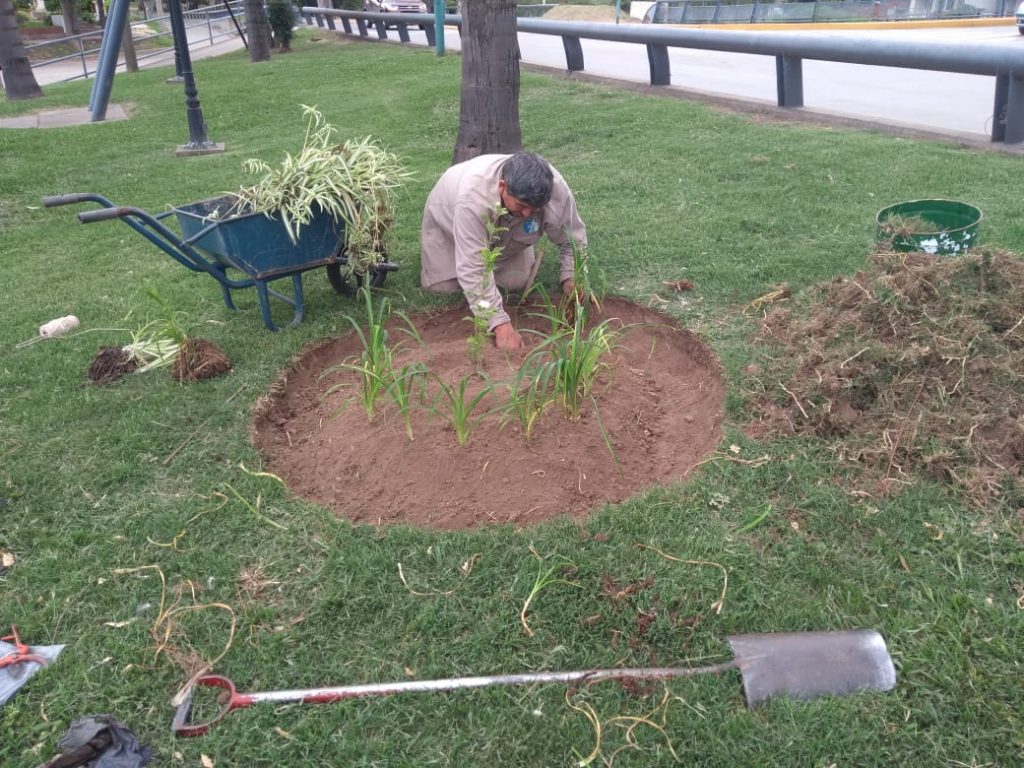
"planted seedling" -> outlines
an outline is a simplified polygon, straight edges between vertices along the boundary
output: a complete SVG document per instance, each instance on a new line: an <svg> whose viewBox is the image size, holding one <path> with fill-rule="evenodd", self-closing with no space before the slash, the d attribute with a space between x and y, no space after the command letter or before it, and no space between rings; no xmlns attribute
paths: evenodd
<svg viewBox="0 0 1024 768"><path fill-rule="evenodd" d="M566 322L564 313L560 307L555 305L546 289L542 285L536 284L536 291L541 301L542 311L528 313L530 316L540 318L546 321L550 329L549 334L554 335L567 329L568 325Z"/></svg>
<svg viewBox="0 0 1024 768"><path fill-rule="evenodd" d="M412 408L418 403L422 401L425 384L428 374L426 366L421 363L403 366L400 372L396 373L387 387L387 393L397 408L402 419L407 436L411 442L414 438L411 420Z"/></svg>
<svg viewBox="0 0 1024 768"><path fill-rule="evenodd" d="M574 289L571 294L562 296L561 308L565 323L570 326L574 324L577 317L582 315L584 327L589 317L590 306L600 311L600 301L604 294L604 273L593 265L586 245L574 239L570 239L573 252L573 281Z"/></svg>
<svg viewBox="0 0 1024 768"><path fill-rule="evenodd" d="M543 361L536 365L528 358L519 369L516 375L508 384L508 399L502 410L502 425L515 421L519 424L524 440L528 443L541 416L555 400L554 383L555 365L554 361Z"/></svg>
<svg viewBox="0 0 1024 768"><path fill-rule="evenodd" d="M470 381L475 377L471 374L467 374L456 384L450 384L435 376L440 388L437 398L444 403L444 416L455 432L459 446L464 447L467 443L471 432L479 422L489 412L478 413L477 410L483 400L494 388L493 384L487 383L476 395L470 395L468 389Z"/></svg>
<svg viewBox="0 0 1024 768"><path fill-rule="evenodd" d="M579 419L584 399L589 396L596 378L605 367L603 357L609 353L623 332L612 328L613 319L607 319L585 333L585 312L579 312L575 318L571 328L551 336L536 348L532 355L546 356L553 364L553 379L555 396L561 401L566 416L574 421Z"/></svg>
<svg viewBox="0 0 1024 768"><path fill-rule="evenodd" d="M324 371L322 377L341 370L355 371L359 376L361 386L359 398L369 420L373 421L379 396L386 391L393 380L393 350L388 343L388 331L385 326L392 313L390 300L384 296L375 305L372 290L363 286L360 290L363 296L366 313L367 328L365 333L360 323L350 316L345 318L352 326L359 338L363 348L358 358L351 358L347 361ZM409 327L401 330L418 340L419 336L405 313L395 312ZM343 383L330 387L328 395L347 385Z"/></svg>
<svg viewBox="0 0 1024 768"><path fill-rule="evenodd" d="M483 273L480 284L481 290L477 296L467 290L466 295L472 311L470 319L473 324L473 333L468 341L471 361L478 363L482 362L484 350L487 346L489 334L489 322L497 310L483 295L483 290L492 284L496 263L504 248L497 244L502 233L506 232L508 228L498 224L499 219L508 212L499 202L495 206L493 210L486 213L484 219L487 232L487 244L480 254L483 265Z"/></svg>

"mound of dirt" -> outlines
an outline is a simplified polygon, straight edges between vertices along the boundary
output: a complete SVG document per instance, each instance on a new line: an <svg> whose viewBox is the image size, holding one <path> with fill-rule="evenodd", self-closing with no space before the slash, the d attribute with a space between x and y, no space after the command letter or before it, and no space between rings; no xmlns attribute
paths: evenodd
<svg viewBox="0 0 1024 768"><path fill-rule="evenodd" d="M179 381L197 381L212 378L229 372L232 367L231 363L224 352L214 343L202 338L189 337L181 346L170 368L171 375Z"/></svg>
<svg viewBox="0 0 1024 768"><path fill-rule="evenodd" d="M91 363L87 374L90 381L99 384L111 384L126 375L135 371L138 367L138 363L132 355L120 347L106 346L100 348Z"/></svg>
<svg viewBox="0 0 1024 768"><path fill-rule="evenodd" d="M724 392L718 362L700 341L667 318L622 299L607 299L601 319L613 318L624 334L606 359L607 365L594 390L596 409L589 399L580 420L569 421L556 404L545 412L527 442L516 420L505 424L497 408L507 400L507 386L530 350L503 352L489 345L477 365L469 360L467 309L463 306L411 319L423 342L406 341L394 357L394 370L419 362L439 378L453 386L469 375L473 393L485 389L485 380L496 385L474 413L487 413L472 430L466 446L460 446L439 402L411 411L412 441L395 406L382 397L372 422L357 399L360 389L356 372L335 367L357 357L363 348L354 333L303 352L255 414L255 440L273 471L297 494L328 506L351 520L378 524L401 523L452 529L491 523L512 523L520 527L565 513L580 515L605 502L619 502L654 484L680 479L719 442ZM518 327L543 331L545 321L524 309L515 320ZM426 402L434 401L440 385L431 380ZM403 336L394 328L389 335L392 343Z"/></svg>
<svg viewBox="0 0 1024 768"><path fill-rule="evenodd" d="M870 468L874 490L912 479L915 472L923 472L967 492L982 505L1012 491L1020 496L1024 445L1024 259L1013 253L982 250L955 259L923 254L875 253L868 267L851 278L840 277L810 290L807 304L773 310L764 318L761 339L779 346L773 357L788 366L770 364L771 370L757 372L765 391L753 400L759 419L748 430L757 435L788 434L812 435L832 440L836 453Z"/></svg>

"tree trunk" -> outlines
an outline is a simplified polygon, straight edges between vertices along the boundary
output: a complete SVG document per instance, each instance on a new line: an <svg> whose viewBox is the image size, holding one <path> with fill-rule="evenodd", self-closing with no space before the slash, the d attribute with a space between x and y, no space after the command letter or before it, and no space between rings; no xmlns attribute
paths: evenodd
<svg viewBox="0 0 1024 768"><path fill-rule="evenodd" d="M8 100L35 98L41 97L43 94L36 80L21 39L18 27L14 0L0 0L0 71Z"/></svg>
<svg viewBox="0 0 1024 768"><path fill-rule="evenodd" d="M137 73L139 69L138 61L132 33L130 20L126 15L122 41L122 48L125 60L126 72L131 73Z"/></svg>
<svg viewBox="0 0 1024 768"><path fill-rule="evenodd" d="M265 61L271 59L270 44L270 26L261 0L245 0L243 5L246 16L246 28L250 58L251 62Z"/></svg>
<svg viewBox="0 0 1024 768"><path fill-rule="evenodd" d="M462 50L461 67L460 122L452 163L461 162L482 154L515 152L522 148L518 106L520 79L519 64L520 56L516 28L516 0L462 0L460 6L462 18Z"/></svg>
<svg viewBox="0 0 1024 768"><path fill-rule="evenodd" d="M79 34L78 14L75 0L60 0L61 13L64 20L64 24L65 34L70 36Z"/></svg>

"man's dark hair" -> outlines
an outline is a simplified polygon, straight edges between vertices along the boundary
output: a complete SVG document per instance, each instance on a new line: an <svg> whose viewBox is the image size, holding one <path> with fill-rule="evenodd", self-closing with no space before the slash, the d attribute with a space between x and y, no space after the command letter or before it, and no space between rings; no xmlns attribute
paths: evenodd
<svg viewBox="0 0 1024 768"><path fill-rule="evenodd" d="M549 163L536 153L521 151L510 156L501 167L500 178L506 183L507 193L534 208L540 208L547 204L551 198L553 183L553 174Z"/></svg>

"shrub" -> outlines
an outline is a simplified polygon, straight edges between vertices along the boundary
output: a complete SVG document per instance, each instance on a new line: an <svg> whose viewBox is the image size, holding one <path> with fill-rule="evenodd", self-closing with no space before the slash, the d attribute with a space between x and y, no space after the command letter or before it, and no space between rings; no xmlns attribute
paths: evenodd
<svg viewBox="0 0 1024 768"><path fill-rule="evenodd" d="M78 20L84 22L92 24L96 22L95 7L94 0L76 0L75 5ZM44 4L46 11L50 14L61 14L62 12L60 0L44 0Z"/></svg>
<svg viewBox="0 0 1024 768"><path fill-rule="evenodd" d="M273 44L285 51L289 50L295 24L295 14L290 0L269 0L267 7L268 21L272 30Z"/></svg>

